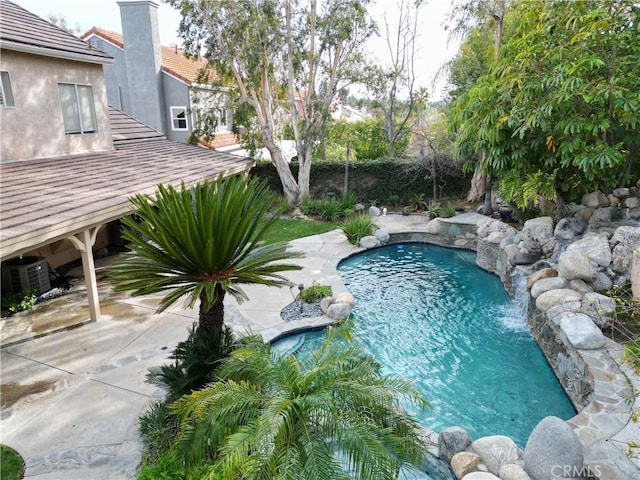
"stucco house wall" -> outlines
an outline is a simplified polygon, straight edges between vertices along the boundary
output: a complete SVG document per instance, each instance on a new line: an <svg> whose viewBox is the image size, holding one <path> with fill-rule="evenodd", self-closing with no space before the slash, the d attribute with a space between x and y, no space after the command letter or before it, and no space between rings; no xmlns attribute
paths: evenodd
<svg viewBox="0 0 640 480"><path fill-rule="evenodd" d="M167 127L165 134L169 140L181 142L186 142L193 129L189 88L183 81L163 72L162 76L164 93L163 111L165 116L165 123ZM187 120L187 130L179 130L174 128L172 118L171 107L184 107L187 111L186 122Z"/></svg>
<svg viewBox="0 0 640 480"><path fill-rule="evenodd" d="M0 109L0 122L2 126L0 157L2 162L16 160L48 157L93 151L104 151L113 149L109 120L106 89L102 69L102 65L58 59L8 50L3 50L0 62L0 70L9 71L16 107L4 107ZM77 134L65 134L58 89L58 83L67 83L91 85L98 129L97 133ZM24 141L14 141L18 138Z"/></svg>

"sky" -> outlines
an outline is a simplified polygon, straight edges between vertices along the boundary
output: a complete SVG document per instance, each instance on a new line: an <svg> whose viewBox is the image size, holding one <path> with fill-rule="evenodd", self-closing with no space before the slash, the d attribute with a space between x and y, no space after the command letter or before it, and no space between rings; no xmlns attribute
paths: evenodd
<svg viewBox="0 0 640 480"><path fill-rule="evenodd" d="M430 91L430 100L439 100L442 96L444 84L432 85L433 77L440 67L457 52L457 45L448 45L447 34L443 25L453 0L428 0L421 10L419 31L420 57L416 63L418 72L419 83ZM120 13L116 0L12 0L17 4L45 19L51 14L65 19L68 26L74 28L79 27L82 32L86 31L95 26L121 33ZM182 43L176 32L181 18L178 12L168 5L157 0L159 4L158 11L160 38L162 45L173 45ZM378 0L372 10L373 18L382 26L382 13L386 11L390 14L396 4L396 0ZM384 43L378 40L371 41L371 49L378 53L384 51Z"/></svg>

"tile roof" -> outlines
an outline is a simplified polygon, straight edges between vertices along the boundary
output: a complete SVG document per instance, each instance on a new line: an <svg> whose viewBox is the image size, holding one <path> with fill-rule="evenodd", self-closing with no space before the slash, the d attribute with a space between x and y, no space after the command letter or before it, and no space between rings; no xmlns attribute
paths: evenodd
<svg viewBox="0 0 640 480"><path fill-rule="evenodd" d="M0 0L0 44L3 49L23 51L30 53L56 57L69 58L82 61L102 63L111 63L114 59L109 55L89 45L89 44L8 0Z"/></svg>
<svg viewBox="0 0 640 480"><path fill-rule="evenodd" d="M0 215L2 226L0 233L0 259L9 258L98 225L120 218L130 212L129 198L137 193L152 194L159 183L179 186L182 182L192 184L205 178L214 178L249 171L254 162L243 157L167 140L158 132L141 124L131 117L112 108L109 115L115 124L113 130L115 150L0 164Z"/></svg>
<svg viewBox="0 0 640 480"><path fill-rule="evenodd" d="M198 77L201 70L207 66L206 60L200 57L196 58L186 58L184 51L176 47L161 46L162 62L162 67L165 72L178 78L188 84L198 83ZM80 37L86 39L93 35L97 36L123 49L124 45L123 35L119 33L97 27L94 27ZM217 78L214 73L209 79L209 83Z"/></svg>

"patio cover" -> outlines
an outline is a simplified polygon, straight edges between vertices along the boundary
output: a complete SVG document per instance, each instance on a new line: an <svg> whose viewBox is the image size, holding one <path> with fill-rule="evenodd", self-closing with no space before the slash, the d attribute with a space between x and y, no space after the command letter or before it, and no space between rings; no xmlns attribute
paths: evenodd
<svg viewBox="0 0 640 480"><path fill-rule="evenodd" d="M163 135L114 108L109 108L114 149L97 153L80 154L44 159L26 160L0 164L0 260L5 260L64 238L68 239L81 251L82 255L92 320L97 320L99 316L93 259L89 254L100 226L129 214L131 210L129 198L137 193L152 194L159 183L180 186L182 182L190 185L207 178L211 179L248 172L255 162L246 158L167 140ZM95 290L90 292L90 282Z"/></svg>

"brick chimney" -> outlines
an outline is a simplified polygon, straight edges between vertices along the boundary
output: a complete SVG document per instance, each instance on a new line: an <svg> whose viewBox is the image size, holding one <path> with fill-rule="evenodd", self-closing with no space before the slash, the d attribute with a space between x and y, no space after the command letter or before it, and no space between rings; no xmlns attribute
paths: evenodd
<svg viewBox="0 0 640 480"><path fill-rule="evenodd" d="M120 8L127 76L131 108L131 115L146 124L162 132L166 132L165 125L165 115L163 109L163 90L161 72L162 60L157 11L158 3L150 0L123 0L117 2Z"/></svg>

